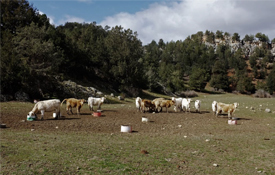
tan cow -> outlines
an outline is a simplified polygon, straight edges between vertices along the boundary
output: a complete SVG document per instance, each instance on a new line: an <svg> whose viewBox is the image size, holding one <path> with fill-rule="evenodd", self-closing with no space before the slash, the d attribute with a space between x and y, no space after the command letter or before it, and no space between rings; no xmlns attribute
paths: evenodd
<svg viewBox="0 0 275 175"><path fill-rule="evenodd" d="M77 108L77 112L78 116L80 114L80 110L83 105L85 101L84 99L79 99L81 100L73 98L68 98L70 99L64 99L61 104L62 107L63 102L66 101L66 110L68 115L70 110L71 114L73 114L72 109L73 108L77 107L75 108Z"/></svg>
<svg viewBox="0 0 275 175"><path fill-rule="evenodd" d="M160 108L165 107L166 107L166 111L168 114L168 108L174 105L175 103L175 101L171 100L156 100L152 103L154 104L156 109L158 109L158 107L162 107Z"/></svg>
<svg viewBox="0 0 275 175"><path fill-rule="evenodd" d="M159 102L166 99L163 98L157 98L152 101L152 102L155 106L156 113L157 112L161 112L162 111L162 107L159 106L159 104L157 108L156 105L157 104L161 103ZM160 107L160 110L158 110L158 107Z"/></svg>
<svg viewBox="0 0 275 175"><path fill-rule="evenodd" d="M228 117L229 119L233 116L232 115L235 111L239 105L239 103L236 103L236 102L232 104L227 104L218 102L217 105L216 117L218 117L218 113L219 114L222 112L228 113Z"/></svg>

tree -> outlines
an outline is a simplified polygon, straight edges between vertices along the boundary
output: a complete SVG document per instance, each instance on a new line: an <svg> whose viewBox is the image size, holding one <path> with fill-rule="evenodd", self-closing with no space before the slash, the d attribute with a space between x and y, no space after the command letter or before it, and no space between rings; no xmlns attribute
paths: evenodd
<svg viewBox="0 0 275 175"><path fill-rule="evenodd" d="M238 33L234 33L232 37L232 40L236 41L240 41L240 37Z"/></svg>
<svg viewBox="0 0 275 175"><path fill-rule="evenodd" d="M254 36L259 39L259 41L265 42L269 42L269 40L268 36L265 36L267 35L260 33L258 33Z"/></svg>
<svg viewBox="0 0 275 175"><path fill-rule="evenodd" d="M204 89L206 85L206 80L207 82L208 76L207 71L204 69L194 67L192 70L192 72L189 78L189 86L197 90L201 90L200 91Z"/></svg>
<svg viewBox="0 0 275 175"><path fill-rule="evenodd" d="M212 74L210 82L210 85L215 88L226 90L228 90L229 86L229 80L227 76L227 70L223 61L219 60L217 61L216 61L212 70Z"/></svg>
<svg viewBox="0 0 275 175"><path fill-rule="evenodd" d="M223 38L223 32L219 30L217 30L216 33L216 38L224 39Z"/></svg>
<svg viewBox="0 0 275 175"><path fill-rule="evenodd" d="M248 41L252 42L254 39L254 35L248 35L246 34L243 40L247 42Z"/></svg>
<svg viewBox="0 0 275 175"><path fill-rule="evenodd" d="M267 87L267 88L270 94L272 95L275 90L275 66L273 66L273 68L269 75L268 76L266 83Z"/></svg>
<svg viewBox="0 0 275 175"><path fill-rule="evenodd" d="M109 72L111 77L115 80L120 83L122 90L126 86L133 86L139 87L143 73L142 65L139 61L140 58L142 58L142 53L143 53L141 41L137 38L137 34L135 31L133 34L132 30L128 29L127 30L120 26L116 26L111 29L108 33L107 37L105 39L105 45L110 57L110 68Z"/></svg>
<svg viewBox="0 0 275 175"><path fill-rule="evenodd" d="M237 81L237 86L236 88L240 93L251 92L251 93L255 91L255 88L253 84L252 83L252 78L250 77L246 74L242 74L239 78L238 83Z"/></svg>

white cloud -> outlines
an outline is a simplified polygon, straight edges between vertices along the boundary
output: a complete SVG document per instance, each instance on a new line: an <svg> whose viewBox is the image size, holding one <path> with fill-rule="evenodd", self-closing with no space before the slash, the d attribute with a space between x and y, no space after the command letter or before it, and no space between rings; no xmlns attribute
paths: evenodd
<svg viewBox="0 0 275 175"><path fill-rule="evenodd" d="M82 18L76 17L75 16L65 15L64 18L63 17L60 21L59 19L57 26L58 25L64 24L63 25L67 22L73 22L82 23L86 21Z"/></svg>
<svg viewBox="0 0 275 175"><path fill-rule="evenodd" d="M99 24L103 26L107 25L112 27L118 25L122 26L138 32L139 37L144 44L148 44L153 40L157 41L162 38L166 42L173 40L183 40L188 36L196 33L199 31L204 31L209 30L215 32L218 30L232 34L236 32L243 38L245 34L252 34L254 35L259 32L268 35L271 41L275 36L275 24L274 20L275 12L275 1L267 0L262 1L258 0L185 0L181 1L155 3L151 4L149 8L142 11L131 14L123 12L119 13L114 16L107 17Z"/></svg>

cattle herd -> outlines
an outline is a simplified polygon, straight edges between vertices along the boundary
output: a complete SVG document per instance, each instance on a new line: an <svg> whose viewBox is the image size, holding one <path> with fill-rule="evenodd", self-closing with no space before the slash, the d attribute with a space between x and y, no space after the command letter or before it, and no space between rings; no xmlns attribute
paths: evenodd
<svg viewBox="0 0 275 175"><path fill-rule="evenodd" d="M37 118L36 114L40 111L41 113L41 120L43 120L44 114L44 112L48 112L55 111L57 115L56 119L60 117L60 108L65 100L66 102L66 108L67 114L73 114L72 109L73 108L77 108L77 115L81 114L80 113L80 110L86 100L82 99L68 98L69 99L64 99L61 104L59 99L46 100L37 102L34 107L29 113L28 116L34 116ZM105 97L100 98L90 97L88 99L88 105L91 111L92 109L93 111L93 106L97 106L99 110L100 109L102 104L105 100Z"/></svg>
<svg viewBox="0 0 275 175"><path fill-rule="evenodd" d="M167 100L163 98L157 98L153 100L142 99L138 96L136 99L136 107L138 111L142 111L143 112L148 111L161 112L163 107L167 108L166 109L167 114L168 112L168 108L172 106L174 106L175 113L176 112L184 111L186 112L190 112L190 104L192 100L193 99L187 98L178 98L172 97L171 100ZM228 114L228 119L232 118L232 115L235 111L239 105L238 103L229 104L213 101L212 106L213 114L217 116L223 112ZM201 100L195 100L194 104L196 112L200 112Z"/></svg>
<svg viewBox="0 0 275 175"><path fill-rule="evenodd" d="M157 98L153 100L143 99L137 97L135 101L137 110L144 113L147 111L152 112L161 112L163 107L165 107L168 114L168 108L174 106L175 112L179 112L183 111L186 112L190 112L190 104L192 100L189 98L177 98L173 97L169 100L162 98ZM29 113L28 116L33 116L37 117L36 115L40 110L41 116L41 120L43 120L44 112L49 112L54 111L57 115L56 119L60 117L60 108L66 100L66 108L67 114L73 114L72 108L77 108L77 115L80 115L80 110L86 100L82 99L69 98L65 99L61 103L59 99L46 100L37 102L33 108ZM212 106L213 114L217 116L223 112L228 114L228 119L232 118L232 114L234 113L236 109L239 105L238 103L229 104L213 101ZM88 102L89 109L93 111L93 106L97 106L97 110L101 109L101 105L105 102L105 97L98 98L94 97L89 97L87 102ZM196 112L200 112L201 101L196 99L194 104Z"/></svg>

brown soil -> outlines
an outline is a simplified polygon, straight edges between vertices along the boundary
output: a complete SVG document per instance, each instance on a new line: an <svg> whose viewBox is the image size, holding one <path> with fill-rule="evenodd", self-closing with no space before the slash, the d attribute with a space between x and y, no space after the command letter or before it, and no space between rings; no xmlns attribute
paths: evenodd
<svg viewBox="0 0 275 175"><path fill-rule="evenodd" d="M176 128L185 128L186 132L193 130L196 126L203 125L204 121L208 124L227 123L227 115L220 116L218 120L210 111L203 111L200 113L196 113L195 111L191 111L191 113L175 112L170 107L167 114L165 109L160 113L138 112L132 104L127 104L123 105L110 105L106 107L102 106L102 112L100 117L94 117L87 106L81 109L81 115L68 115L62 107L62 115L61 119L55 120L52 116L52 112L45 112L44 120L40 121L40 114L38 114L38 120L34 121L27 121L26 117L29 110L16 112L12 111L10 112L1 112L1 123L6 124L7 128L18 130L29 130L33 129L37 131L57 131L68 132L73 131L101 133L113 133L120 132L121 125L131 125L134 133L157 133L155 132L166 133L177 132ZM142 117L147 117L150 121L147 123L142 123ZM72 112L76 112L74 107Z"/></svg>

